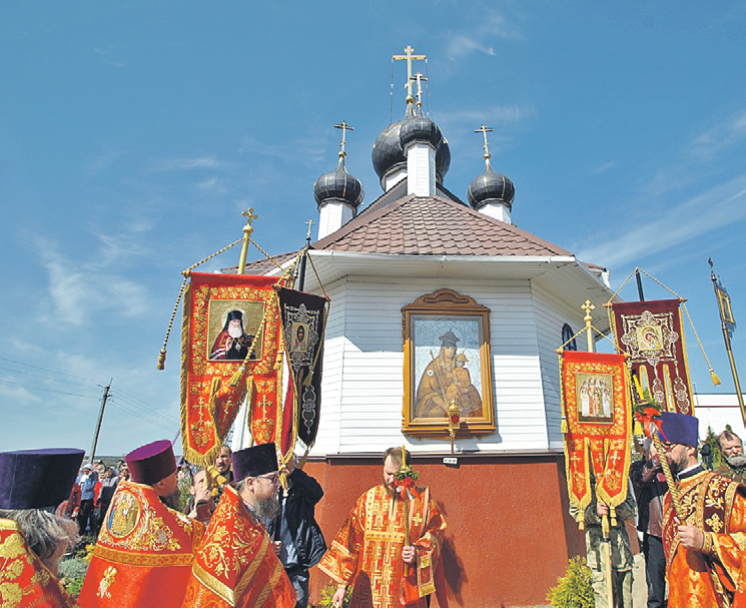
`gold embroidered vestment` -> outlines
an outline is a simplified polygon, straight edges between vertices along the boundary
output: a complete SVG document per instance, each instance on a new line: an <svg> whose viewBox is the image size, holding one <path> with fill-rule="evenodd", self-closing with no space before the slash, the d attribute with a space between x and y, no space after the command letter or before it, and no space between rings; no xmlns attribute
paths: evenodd
<svg viewBox="0 0 746 608"><path fill-rule="evenodd" d="M351 608L388 608L401 606L401 591L405 565L402 559L402 550L405 544L404 502L400 499L394 499L382 484L371 489L360 497L318 567L339 584L354 585ZM420 607L426 606L425 596L435 592L434 576L446 527L445 521L427 488L418 488L421 495L410 500L409 525L411 540L417 552L417 584L420 596L419 604L409 604Z"/></svg>

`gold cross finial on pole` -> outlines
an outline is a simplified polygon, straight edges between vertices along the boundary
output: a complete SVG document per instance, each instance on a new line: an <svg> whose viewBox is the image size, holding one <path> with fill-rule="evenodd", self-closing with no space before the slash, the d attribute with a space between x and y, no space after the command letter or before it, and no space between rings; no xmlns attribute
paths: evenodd
<svg viewBox="0 0 746 608"><path fill-rule="evenodd" d="M420 108L422 107L422 103L421 99L422 95L422 87L421 83L428 80L428 78L424 77L421 73L417 72L411 79L415 81L417 85L417 94L416 92L417 107Z"/></svg>
<svg viewBox="0 0 746 608"><path fill-rule="evenodd" d="M346 156L345 148L346 142L346 131L348 130L352 131L355 128L351 126L345 121L340 124L335 124L334 127L342 130L342 140L340 144L341 151L339 153L339 157L345 158Z"/></svg>
<svg viewBox="0 0 746 608"><path fill-rule="evenodd" d="M488 143L487 132L493 132L493 128L489 128L484 124L473 132L477 133L482 132L484 139L484 143L483 147L485 151L484 156L485 161L491 158L488 147Z"/></svg>
<svg viewBox="0 0 746 608"><path fill-rule="evenodd" d="M414 55L414 49L408 45L404 50L405 55L395 55L391 58L395 61L407 61L407 81L405 86L408 90L408 94L406 98L406 104L415 103L415 99L412 93L412 61L426 61L426 55Z"/></svg>
<svg viewBox="0 0 746 608"><path fill-rule="evenodd" d="M314 224L313 220L309 220L305 223L308 225L308 229L306 238L307 242L310 242L312 227L313 223Z"/></svg>
<svg viewBox="0 0 746 608"><path fill-rule="evenodd" d="M246 211L242 212L242 216L247 217L247 223L243 228L244 237L238 267L238 274L243 274L245 270L246 259L249 245L253 231L252 221L259 218L254 212L253 207L251 207Z"/></svg>
<svg viewBox="0 0 746 608"><path fill-rule="evenodd" d="M586 326L587 339L588 347L588 352L593 352L594 350L593 346L592 325L592 318L591 311L595 309L595 305L590 302L590 300L586 300L584 304L580 307L586 312L584 319Z"/></svg>

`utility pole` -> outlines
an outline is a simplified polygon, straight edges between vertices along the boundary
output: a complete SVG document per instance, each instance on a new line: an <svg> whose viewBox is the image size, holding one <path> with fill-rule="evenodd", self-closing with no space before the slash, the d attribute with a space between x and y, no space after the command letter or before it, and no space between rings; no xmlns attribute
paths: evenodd
<svg viewBox="0 0 746 608"><path fill-rule="evenodd" d="M93 464L94 457L103 416L106 403L108 399L109 393L113 379L110 379L109 384L104 389L99 413L94 435L90 453L89 463Z"/></svg>

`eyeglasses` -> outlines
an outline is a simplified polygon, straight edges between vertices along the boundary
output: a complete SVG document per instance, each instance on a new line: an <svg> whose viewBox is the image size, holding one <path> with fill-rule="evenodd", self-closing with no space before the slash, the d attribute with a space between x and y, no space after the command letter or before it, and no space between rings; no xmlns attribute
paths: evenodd
<svg viewBox="0 0 746 608"><path fill-rule="evenodd" d="M258 476L255 478L260 479L264 479L270 481L270 483L274 484L279 483L280 479L280 475L278 473L274 473L276 474Z"/></svg>

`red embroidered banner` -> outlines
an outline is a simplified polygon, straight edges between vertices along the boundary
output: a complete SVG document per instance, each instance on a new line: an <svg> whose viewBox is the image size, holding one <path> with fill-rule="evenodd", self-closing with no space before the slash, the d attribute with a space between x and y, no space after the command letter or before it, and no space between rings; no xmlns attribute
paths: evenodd
<svg viewBox="0 0 746 608"><path fill-rule="evenodd" d="M278 408L278 387L277 360L280 355L279 309L273 285L279 281L278 277L193 273L185 292L182 332L181 420L184 456L190 461L207 466L212 464L244 398L250 396L250 427L256 443L273 442Z"/></svg>
<svg viewBox="0 0 746 608"><path fill-rule="evenodd" d="M618 350L628 355L632 374L638 378L643 388L647 388L652 396L660 405L662 410L694 415L694 406L686 356L685 339L679 299L641 302L612 303L613 326Z"/></svg>
<svg viewBox="0 0 746 608"><path fill-rule="evenodd" d="M565 350L560 358L563 410L565 427L565 459L570 501L578 507L581 513L591 502L591 474L595 477L597 497L611 507L617 506L626 500L630 459L630 439L631 409L627 385L624 355L579 352Z"/></svg>

